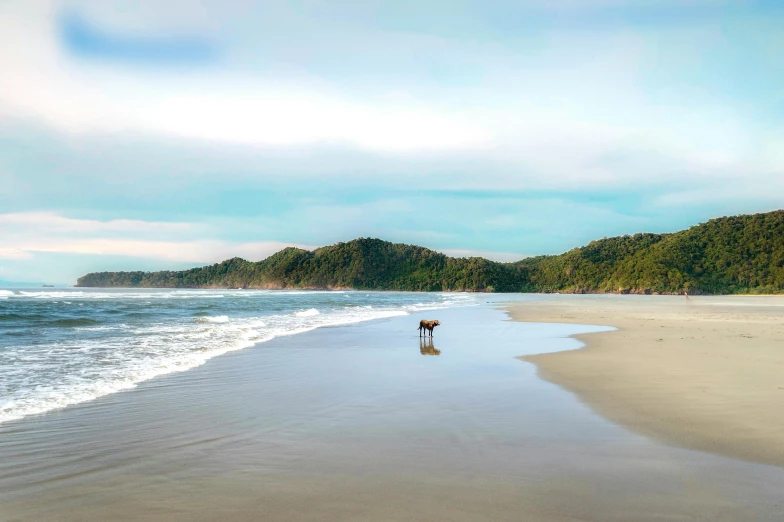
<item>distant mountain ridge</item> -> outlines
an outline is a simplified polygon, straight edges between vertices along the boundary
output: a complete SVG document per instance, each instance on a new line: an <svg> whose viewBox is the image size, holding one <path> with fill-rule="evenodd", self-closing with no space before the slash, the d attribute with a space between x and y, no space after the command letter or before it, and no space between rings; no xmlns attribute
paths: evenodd
<svg viewBox="0 0 784 522"><path fill-rule="evenodd" d="M686 291L695 294L784 293L784 209L768 213L718 218L673 234L642 233L598 240L560 255L539 256L512 263L500 263L477 257L453 258L426 248L368 238L362 238L309 251L288 247L258 263L235 258L212 265L182 271L90 273L78 279L77 287L241 288L279 289L286 288L439 291L603 293L677 294Z"/></svg>

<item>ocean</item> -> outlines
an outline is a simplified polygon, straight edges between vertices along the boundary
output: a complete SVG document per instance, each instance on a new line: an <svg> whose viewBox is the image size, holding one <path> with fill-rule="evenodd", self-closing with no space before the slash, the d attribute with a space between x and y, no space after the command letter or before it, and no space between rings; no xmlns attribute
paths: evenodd
<svg viewBox="0 0 784 522"><path fill-rule="evenodd" d="M192 369L219 355L283 336L293 335L324 327L332 327L444 308L477 304L477 297L471 294L338 291L180 290L158 289L0 289L0 423L65 407L131 388L157 376Z"/></svg>

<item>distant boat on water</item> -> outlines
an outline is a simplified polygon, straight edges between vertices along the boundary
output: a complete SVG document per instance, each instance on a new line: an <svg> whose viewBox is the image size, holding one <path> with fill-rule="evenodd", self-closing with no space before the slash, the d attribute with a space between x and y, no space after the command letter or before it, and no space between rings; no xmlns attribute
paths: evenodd
<svg viewBox="0 0 784 522"><path fill-rule="evenodd" d="M52 288L56 285L50 285L44 284L46 285L42 285L42 287Z"/></svg>

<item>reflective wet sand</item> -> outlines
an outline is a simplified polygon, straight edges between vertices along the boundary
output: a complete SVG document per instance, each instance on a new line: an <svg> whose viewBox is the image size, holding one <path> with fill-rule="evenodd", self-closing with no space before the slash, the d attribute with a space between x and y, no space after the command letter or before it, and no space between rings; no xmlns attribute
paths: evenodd
<svg viewBox="0 0 784 522"><path fill-rule="evenodd" d="M442 320L431 344L416 337L419 317L404 317L345 327L324 329L273 341L208 361L203 367L146 382L133 390L37 417L0 425L0 520L558 520L780 520L784 509L784 470L667 446L630 432L594 414L569 393L536 377L536 369L516 356L580 346L567 336L593 327L527 324L508 321L505 314L488 306L423 313L423 317Z"/></svg>

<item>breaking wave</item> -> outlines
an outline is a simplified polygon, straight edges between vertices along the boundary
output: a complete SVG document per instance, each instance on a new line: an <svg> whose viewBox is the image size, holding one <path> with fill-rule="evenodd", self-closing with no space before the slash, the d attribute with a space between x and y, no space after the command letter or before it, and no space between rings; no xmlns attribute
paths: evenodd
<svg viewBox="0 0 784 522"><path fill-rule="evenodd" d="M80 403L128 389L155 377L197 367L214 357L283 336L297 334L318 328L344 325L384 318L406 315L420 311L470 304L474 298L457 294L426 294L346 292L287 292L239 291L228 294L215 291L66 291L3 291L0 309L0 352L0 423Z"/></svg>

